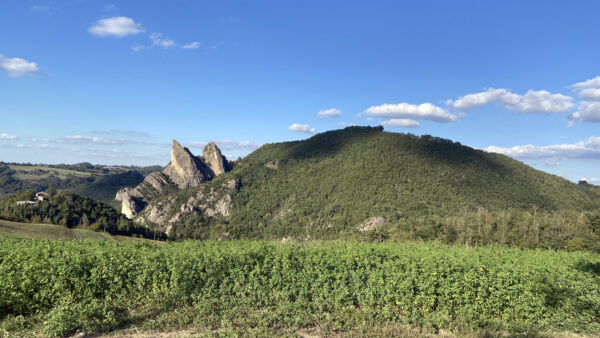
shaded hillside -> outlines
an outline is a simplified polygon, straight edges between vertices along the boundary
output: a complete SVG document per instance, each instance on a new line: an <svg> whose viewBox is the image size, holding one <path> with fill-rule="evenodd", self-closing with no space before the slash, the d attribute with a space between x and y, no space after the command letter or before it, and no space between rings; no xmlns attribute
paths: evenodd
<svg viewBox="0 0 600 338"><path fill-rule="evenodd" d="M136 171L127 171L127 172L105 175L97 177L93 182L83 184L72 189L72 191L78 194L86 196L93 199L107 203L116 208L120 208L120 203L114 200L115 195L117 191L124 187L132 187L141 183L144 179L144 175Z"/></svg>
<svg viewBox="0 0 600 338"><path fill-rule="evenodd" d="M187 216L177 215L173 233L179 237L216 237L223 233L236 237L280 238L286 236L332 238L344 232L356 232L358 227L369 218L382 217L388 227L404 226L435 218L442 219L480 208L490 212L504 210L535 212L549 212L561 210L591 210L600 206L600 191L595 187L577 185L557 176L544 173L503 155L489 153L436 137L382 132L381 128L351 127L345 129L321 133L306 140L265 145L237 163L235 169L210 182L159 199L151 210L156 215L162 211L160 205L168 201L170 214L161 219L172 219L172 211L187 210ZM216 215L211 204L220 202L228 196L233 200L231 210ZM237 182L235 192L224 188L232 180ZM164 231L167 224L155 224ZM526 216L514 214L522 220Z"/></svg>
<svg viewBox="0 0 600 338"><path fill-rule="evenodd" d="M122 235L139 235L147 237L153 236L148 230L134 225L132 221L128 219L112 207L104 203L66 191L57 191L53 189L49 189L43 200L39 200L33 190L27 190L18 192L0 200L0 219L25 223L41 223L59 225L69 228L78 228L87 230L100 231Z"/></svg>
<svg viewBox="0 0 600 338"><path fill-rule="evenodd" d="M146 175L161 168L160 166L139 167L133 166L113 166L93 165L88 163L47 165L43 164L28 164L6 163L0 162L0 198L18 191L30 189L37 191L43 191L49 188L53 188L61 190L71 190L79 194L119 207L120 205L114 201L115 194L120 188L135 186L141 183Z"/></svg>

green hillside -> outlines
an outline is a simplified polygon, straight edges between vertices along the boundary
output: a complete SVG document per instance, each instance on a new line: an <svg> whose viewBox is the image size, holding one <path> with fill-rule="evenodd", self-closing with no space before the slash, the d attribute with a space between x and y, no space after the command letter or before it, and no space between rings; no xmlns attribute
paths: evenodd
<svg viewBox="0 0 600 338"><path fill-rule="evenodd" d="M214 236L219 231L228 231L235 237L281 238L285 236L331 238L337 237L342 232L355 232L358 226L370 217L384 217L387 228L403 228L405 232L412 232L410 228L422 223L433 222L433 226L441 226L452 216L471 214L483 210L487 213L510 212L511 222L527 222L527 215L533 216L566 210L575 211L591 211L600 207L600 189L594 186L574 184L562 178L539 171L504 155L489 153L436 137L383 132L382 128L351 127L318 134L306 140L265 145L237 163L235 169L198 189L219 188L227 179L236 178L242 187L232 195L234 208L230 217L208 220L198 215L178 225L177 231L181 237ZM194 192L184 191L178 194L188 196Z"/></svg>
<svg viewBox="0 0 600 338"><path fill-rule="evenodd" d="M149 237L153 235L144 228L138 226L107 204L67 191L57 191L53 189L49 189L43 201L36 201L34 190L27 190L15 193L0 200L0 222L13 221L13 224L9 224L14 233L24 229L34 229L36 224L46 224L60 226L65 228L105 232L115 235L140 236ZM35 225L27 228L14 228L15 224L30 223ZM56 232L52 226L36 232L44 232L45 229L49 232Z"/></svg>
<svg viewBox="0 0 600 338"><path fill-rule="evenodd" d="M93 182L89 182L78 186L72 189L73 192L109 204L114 207L119 209L121 206L115 199L116 192L124 187L132 187L138 185L143 181L144 177L142 174L136 171L127 171L127 172L98 176Z"/></svg>
<svg viewBox="0 0 600 338"><path fill-rule="evenodd" d="M93 240L109 240L113 241L122 240L133 240L133 238L128 236L115 236L105 232L99 232L90 230L69 228L64 226L51 224L41 224L29 223L13 222L0 219L0 238L13 238L20 239L33 238L59 240L72 240L76 241Z"/></svg>
<svg viewBox="0 0 600 338"><path fill-rule="evenodd" d="M146 175L161 168L160 166L139 167L135 166L113 166L93 165L89 163L65 164L48 165L44 164L21 164L0 162L0 198L15 192L29 189L37 191L43 191L50 188L62 190L71 190L79 194L110 204L114 207L121 207L114 200L116 192L123 187L135 186L141 183Z"/></svg>

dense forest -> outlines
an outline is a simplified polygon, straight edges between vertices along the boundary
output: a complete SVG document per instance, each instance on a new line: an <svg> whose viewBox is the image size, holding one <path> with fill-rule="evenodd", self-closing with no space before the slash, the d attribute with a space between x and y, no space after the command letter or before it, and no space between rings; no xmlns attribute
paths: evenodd
<svg viewBox="0 0 600 338"><path fill-rule="evenodd" d="M30 223L44 223L61 225L71 228L75 227L97 231L104 231L111 234L128 235L139 235L145 237L152 237L152 233L145 228L137 226L130 220L108 205L84 196L80 196L67 191L60 191L52 188L47 190L47 194L45 200L32 203L23 203L27 201L35 201L36 193L32 190L20 191L0 200L0 218L12 221Z"/></svg>
<svg viewBox="0 0 600 338"><path fill-rule="evenodd" d="M574 184L560 177L539 171L504 155L489 153L436 137L382 132L381 128L352 127L318 134L306 140L265 145L237 163L233 171L190 191L181 191L163 198L181 201L201 190L219 190L225 180L236 179L241 189L231 194L234 206L230 217L207 217L200 212L192 213L175 227L172 236L179 238L219 238L224 232L235 238L281 239L287 237L298 239L316 238L415 239L439 239L446 242L470 245L492 243L525 247L598 248L598 211L600 207L600 188L589 184ZM376 230L363 233L357 230L367 219L381 216L386 222Z"/></svg>

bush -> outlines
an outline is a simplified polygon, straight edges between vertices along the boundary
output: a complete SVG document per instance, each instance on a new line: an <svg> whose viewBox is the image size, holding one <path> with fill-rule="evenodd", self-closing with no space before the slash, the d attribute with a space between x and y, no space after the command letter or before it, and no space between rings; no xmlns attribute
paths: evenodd
<svg viewBox="0 0 600 338"><path fill-rule="evenodd" d="M190 242L155 244L124 242L55 242L40 240L17 240L1 239L0 244L0 330L19 326L15 318L39 318L34 329L49 335L63 335L79 330L100 331L113 329L131 321L131 314L140 309L162 309L163 313L177 313L168 325L217 329L223 325L246 328L285 328L326 327L339 331L388 325L417 325L434 331L439 328L523 332L533 328L545 331L572 331L600 334L600 285L598 279L600 255L587 252L561 252L490 247L469 248L451 247L435 243L423 244L310 243L289 245L260 242Z"/></svg>

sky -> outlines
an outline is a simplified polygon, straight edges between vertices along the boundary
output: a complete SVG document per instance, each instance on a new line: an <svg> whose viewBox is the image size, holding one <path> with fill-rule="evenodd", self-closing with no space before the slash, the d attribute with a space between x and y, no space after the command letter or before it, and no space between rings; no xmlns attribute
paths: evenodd
<svg viewBox="0 0 600 338"><path fill-rule="evenodd" d="M314 134L351 125L383 125L386 131L441 136L478 149L506 154L546 172L577 181L583 178L600 185L600 28L597 17L600 7L599 1L160 1L4 0L0 4L0 114L0 161L9 162L150 165L168 163L172 138L199 154L206 143L214 140L230 159L246 155L263 144L308 138Z"/></svg>

